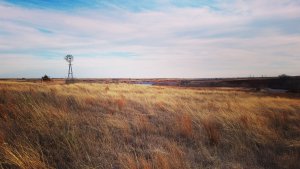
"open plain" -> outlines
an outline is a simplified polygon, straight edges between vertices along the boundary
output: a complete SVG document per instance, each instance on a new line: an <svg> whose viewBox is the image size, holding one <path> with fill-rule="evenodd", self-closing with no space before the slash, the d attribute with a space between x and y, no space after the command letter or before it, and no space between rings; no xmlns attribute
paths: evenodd
<svg viewBox="0 0 300 169"><path fill-rule="evenodd" d="M176 87L148 86L133 84L109 84L83 83L67 84L0 81L0 168L14 168L31 169L52 168L67 168L160 169L228 168L300 168L300 101L299 96L288 94L270 94L231 88L204 88L194 89Z"/></svg>

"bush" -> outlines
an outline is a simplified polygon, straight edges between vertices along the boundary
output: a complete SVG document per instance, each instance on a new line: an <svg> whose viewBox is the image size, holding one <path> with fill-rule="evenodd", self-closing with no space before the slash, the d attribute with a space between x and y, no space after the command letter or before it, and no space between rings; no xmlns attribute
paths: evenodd
<svg viewBox="0 0 300 169"><path fill-rule="evenodd" d="M46 75L45 74L42 78L42 81L51 81L50 77Z"/></svg>

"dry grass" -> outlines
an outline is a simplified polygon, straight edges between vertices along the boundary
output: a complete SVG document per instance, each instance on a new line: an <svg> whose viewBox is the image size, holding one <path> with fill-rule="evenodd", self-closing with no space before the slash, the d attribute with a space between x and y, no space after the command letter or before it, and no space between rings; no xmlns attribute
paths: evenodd
<svg viewBox="0 0 300 169"><path fill-rule="evenodd" d="M7 82L0 82L0 168L20 168L25 169L58 168L149 169L238 168L300 168L300 100L296 97L281 96L279 97L258 93L231 90L205 89L200 90L165 87L157 87L121 84L52 84Z"/></svg>

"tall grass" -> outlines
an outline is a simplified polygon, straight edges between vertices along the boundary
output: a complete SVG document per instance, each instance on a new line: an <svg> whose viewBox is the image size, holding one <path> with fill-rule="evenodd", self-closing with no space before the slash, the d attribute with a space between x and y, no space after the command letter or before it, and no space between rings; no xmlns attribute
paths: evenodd
<svg viewBox="0 0 300 169"><path fill-rule="evenodd" d="M300 168L300 101L298 97L282 96L270 96L265 94L231 90L207 89L191 89L164 87L157 87L122 84L85 84L81 83L67 85L53 84L49 85L43 84L8 82L0 82L0 168L30 168L34 169L43 168L74 168L153 169L234 168Z"/></svg>

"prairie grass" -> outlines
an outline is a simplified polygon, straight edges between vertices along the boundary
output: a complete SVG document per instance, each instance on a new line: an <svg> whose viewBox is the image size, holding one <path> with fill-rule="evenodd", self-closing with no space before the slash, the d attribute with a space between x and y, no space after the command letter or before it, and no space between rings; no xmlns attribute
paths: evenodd
<svg viewBox="0 0 300 169"><path fill-rule="evenodd" d="M90 84L80 83L67 85L63 84L49 84L7 82L0 82L0 168L14 169L69 168L138 169L181 169L216 168L296 168L300 168L300 97L284 95L277 96L231 89L193 89L122 84Z"/></svg>

